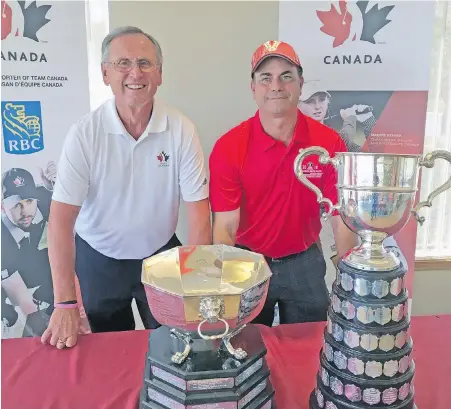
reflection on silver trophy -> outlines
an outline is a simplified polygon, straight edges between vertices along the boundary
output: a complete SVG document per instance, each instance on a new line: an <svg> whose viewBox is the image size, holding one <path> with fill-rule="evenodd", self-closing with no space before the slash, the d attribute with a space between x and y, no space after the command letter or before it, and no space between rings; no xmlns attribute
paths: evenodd
<svg viewBox="0 0 451 409"><path fill-rule="evenodd" d="M329 409L380 407L402 409L415 409L413 380L416 367L412 357L413 344L409 333L410 320L407 291L405 287L406 268L394 253L385 249L382 243L385 238L399 232L407 223L412 213L420 225L426 220L418 212L425 206L430 207L434 198L451 187L451 179L430 193L426 201L414 205L418 187L419 167L433 168L436 159L443 159L451 163L451 153L444 151L435 151L424 156L416 155L361 153L338 153L332 159L323 147L310 147L299 152L294 164L294 171L299 181L316 194L318 203L325 203L327 207L323 217L328 219L336 209L347 227L360 237L362 243L349 251L338 263L336 280L333 284L326 329L320 354L320 364L315 388L310 397L310 409L324 408ZM311 155L319 155L319 164L333 166L338 173L338 203L334 204L322 195L320 189L309 181L303 173L303 160Z"/></svg>
<svg viewBox="0 0 451 409"><path fill-rule="evenodd" d="M271 272L265 258L259 254L225 245L204 245L200 246L181 246L150 257L143 262L142 279L151 312L162 326L150 334L142 392L140 402L141 408L168 407L215 407L271 408L274 392L269 380L269 372L264 359L266 352L261 336L254 325L246 325L259 314L266 299Z"/></svg>

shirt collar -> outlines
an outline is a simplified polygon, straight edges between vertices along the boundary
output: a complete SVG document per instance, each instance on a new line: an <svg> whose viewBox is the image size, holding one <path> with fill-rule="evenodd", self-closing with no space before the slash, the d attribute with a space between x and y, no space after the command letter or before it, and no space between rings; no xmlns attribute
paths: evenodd
<svg viewBox="0 0 451 409"><path fill-rule="evenodd" d="M145 130L139 140L148 136L153 133L160 133L167 130L168 120L168 115L167 108L164 102L154 97L152 112L150 120ZM115 102L115 98L113 96L106 104L106 117L104 123L104 129L109 134L123 134L128 135L123 123L118 114Z"/></svg>
<svg viewBox="0 0 451 409"><path fill-rule="evenodd" d="M259 111L257 111L254 117L254 135L256 138L263 151L267 151L268 150L276 145L277 141L265 132L262 126L259 115ZM307 123L304 115L298 108L298 113L297 120L294 132L294 135L289 147L296 145L296 146L309 139L309 131Z"/></svg>
<svg viewBox="0 0 451 409"><path fill-rule="evenodd" d="M7 217L5 213L2 213L2 221L8 229L17 244L25 237L29 237L30 233L23 230L11 222L9 218ZM32 224L36 224L40 223L43 219L42 213L37 208L35 216L33 219Z"/></svg>

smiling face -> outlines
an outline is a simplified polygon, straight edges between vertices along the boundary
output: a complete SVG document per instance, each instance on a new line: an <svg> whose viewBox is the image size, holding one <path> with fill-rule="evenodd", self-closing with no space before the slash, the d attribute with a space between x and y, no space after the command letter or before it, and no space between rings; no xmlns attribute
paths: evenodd
<svg viewBox="0 0 451 409"><path fill-rule="evenodd" d="M299 102L299 107L302 113L320 122L323 122L328 110L329 104L329 98L326 93L321 92L313 95L305 101Z"/></svg>
<svg viewBox="0 0 451 409"><path fill-rule="evenodd" d="M261 63L255 72L251 85L254 98L260 110L274 115L282 115L291 110L296 110L303 82L303 78L299 76L297 67L286 60L278 57L271 57Z"/></svg>
<svg viewBox="0 0 451 409"><path fill-rule="evenodd" d="M110 44L108 58L107 62L102 63L102 71L104 83L110 86L114 95L118 105L126 105L132 107L138 107L146 104L152 101L158 87L162 82L162 73L156 49L154 45L145 35L139 34L127 34L115 38Z"/></svg>

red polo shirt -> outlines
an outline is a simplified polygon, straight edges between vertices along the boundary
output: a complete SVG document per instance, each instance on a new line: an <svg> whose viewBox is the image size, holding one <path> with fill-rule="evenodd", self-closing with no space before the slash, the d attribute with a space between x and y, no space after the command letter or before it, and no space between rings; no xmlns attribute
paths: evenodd
<svg viewBox="0 0 451 409"><path fill-rule="evenodd" d="M347 150L343 141L335 131L304 115L298 109L298 118L293 139L288 147L266 134L262 127L258 113L231 130L217 140L209 159L210 175L210 199L213 212L233 211L240 207L240 221L237 233L236 242L268 257L278 258L304 251L318 240L321 228L320 209L315 194L297 180L294 171L294 161L300 149L312 146L323 146L333 158L336 152L342 152ZM331 164L326 166L319 164L317 155L306 157L303 163L304 173L333 203L337 203L337 173Z"/></svg>

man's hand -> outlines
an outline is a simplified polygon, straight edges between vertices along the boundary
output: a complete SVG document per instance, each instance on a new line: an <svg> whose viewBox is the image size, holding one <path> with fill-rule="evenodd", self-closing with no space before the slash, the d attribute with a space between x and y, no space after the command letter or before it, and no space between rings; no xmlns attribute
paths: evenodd
<svg viewBox="0 0 451 409"><path fill-rule="evenodd" d="M358 244L358 236L347 227L342 220L341 216L334 216L330 219L334 235L338 260L347 254L348 251Z"/></svg>
<svg viewBox="0 0 451 409"><path fill-rule="evenodd" d="M236 234L239 226L240 218L240 208L232 211L220 212L215 212L213 215L213 244L223 244L231 246L234 246L236 242Z"/></svg>
<svg viewBox="0 0 451 409"><path fill-rule="evenodd" d="M59 308L55 308L53 312L48 326L41 338L41 342L45 344L50 343L50 345L54 346L58 349L62 349L66 347L71 347L76 346L78 334L80 327L80 314L78 308L71 308L65 309Z"/></svg>
<svg viewBox="0 0 451 409"><path fill-rule="evenodd" d="M44 185L47 190L52 191L53 191L54 185L56 181L57 173L57 169L56 165L54 161L49 161L45 170L45 172L41 167L40 172L41 178Z"/></svg>
<svg viewBox="0 0 451 409"><path fill-rule="evenodd" d="M338 255L335 255L330 258L330 259L332 262L336 270L338 268L338 264L339 260Z"/></svg>

